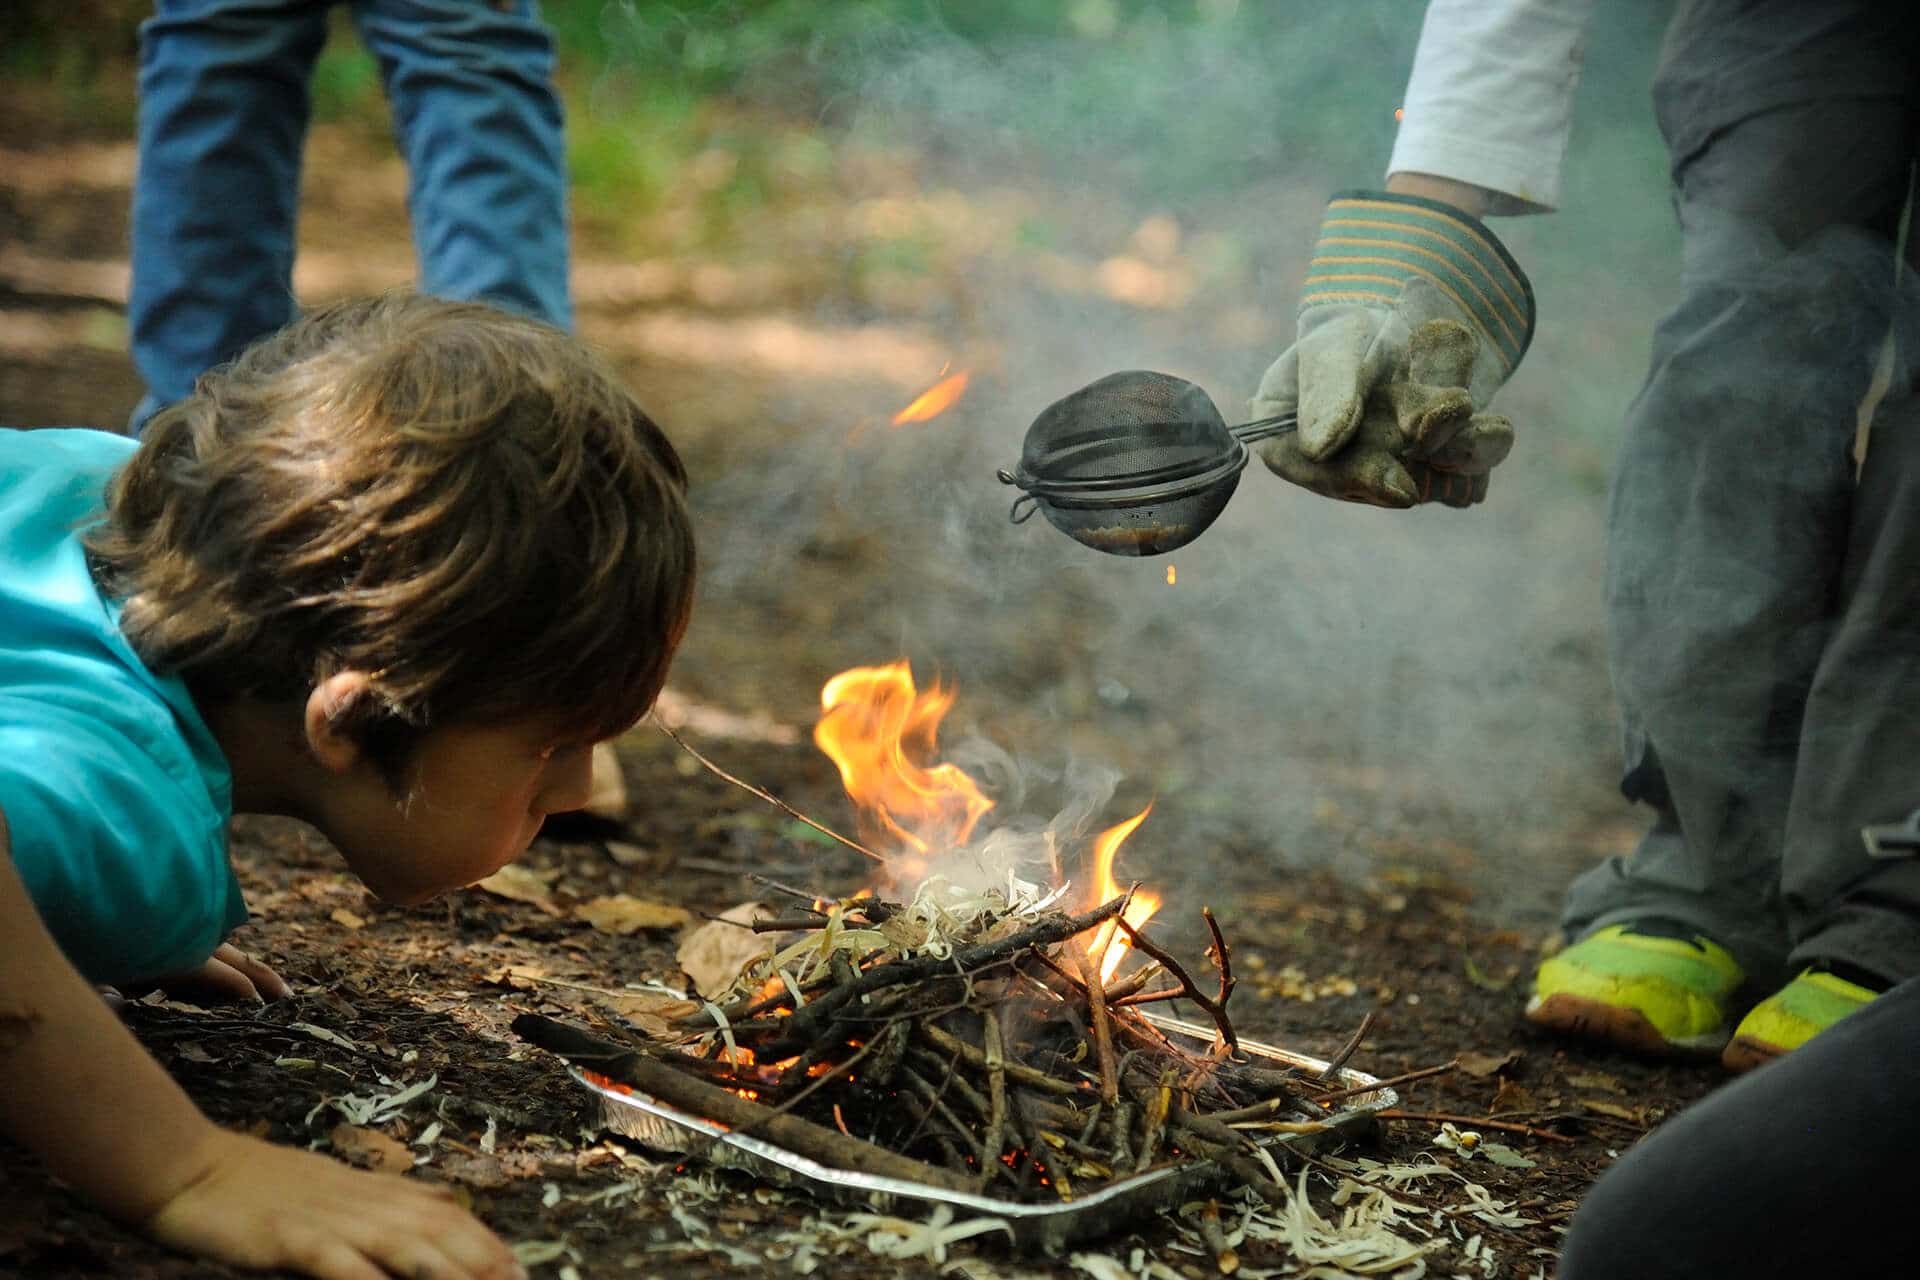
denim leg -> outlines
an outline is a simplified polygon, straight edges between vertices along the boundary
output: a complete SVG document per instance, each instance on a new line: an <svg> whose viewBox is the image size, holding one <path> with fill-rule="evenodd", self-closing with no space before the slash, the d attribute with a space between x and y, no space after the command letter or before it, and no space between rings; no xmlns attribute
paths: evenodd
<svg viewBox="0 0 1920 1280"><path fill-rule="evenodd" d="M161 0L141 31L137 176L132 200L129 321L131 354L148 390L132 424L136 431L153 411L188 395L197 376L293 318L296 308L291 287L301 156L309 118L308 82L313 63L326 37L326 4L292 0Z"/></svg>
<svg viewBox="0 0 1920 1280"><path fill-rule="evenodd" d="M1760 984L1782 977L1788 941L1779 898L1782 849L1804 703L1830 630L1851 511L1854 417L1890 315L1893 250L1884 233L1905 194L1907 115L1900 99L1853 98L1777 107L1725 129L1681 170L1680 210L1686 248L1681 302L1656 330L1649 377L1629 413L1610 498L1607 598L1612 674L1628 737L1628 794L1656 808L1655 826L1632 858L1611 860L1574 882L1562 921L1572 933L1649 914L1684 920L1723 943Z"/></svg>
<svg viewBox="0 0 1920 1280"><path fill-rule="evenodd" d="M356 0L352 13L361 38L378 59L410 177L409 206L423 292L454 298L484 300L570 328L568 215L562 105L552 83L553 43L531 0Z"/></svg>

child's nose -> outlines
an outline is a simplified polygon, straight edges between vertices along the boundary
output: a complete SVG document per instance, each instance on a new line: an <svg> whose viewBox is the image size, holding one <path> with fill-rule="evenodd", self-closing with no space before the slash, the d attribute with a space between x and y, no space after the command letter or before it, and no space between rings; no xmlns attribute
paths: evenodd
<svg viewBox="0 0 1920 1280"><path fill-rule="evenodd" d="M581 747L555 754L549 764L539 798L539 807L546 813L566 812L583 808L591 795L591 747Z"/></svg>

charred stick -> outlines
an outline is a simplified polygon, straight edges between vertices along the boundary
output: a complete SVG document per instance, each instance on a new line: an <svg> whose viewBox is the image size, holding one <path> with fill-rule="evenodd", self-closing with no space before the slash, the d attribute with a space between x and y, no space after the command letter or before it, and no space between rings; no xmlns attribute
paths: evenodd
<svg viewBox="0 0 1920 1280"><path fill-rule="evenodd" d="M1218 973L1219 985L1216 1001L1223 1011L1237 983L1231 968L1230 949L1211 907L1202 905L1202 915L1211 936L1211 943L1206 954L1213 960Z"/></svg>
<svg viewBox="0 0 1920 1280"><path fill-rule="evenodd" d="M1106 1004L1103 981L1094 961L1080 948L1073 946L1070 950L1088 995L1091 1027L1099 1074L1101 1100L1110 1106L1118 1101L1118 1073L1114 1051L1112 1026Z"/></svg>
<svg viewBox="0 0 1920 1280"><path fill-rule="evenodd" d="M1110 1121L1110 1136L1106 1160L1117 1169L1133 1165L1135 1158L1131 1143L1131 1133L1134 1111L1133 1102L1122 1096L1114 1106Z"/></svg>
<svg viewBox="0 0 1920 1280"><path fill-rule="evenodd" d="M1270 1177L1264 1164L1245 1153L1243 1137L1224 1126L1208 1124L1204 1119L1181 1107L1169 1107L1168 1124L1183 1135L1183 1145L1200 1155L1215 1161L1276 1207L1286 1205L1289 1194L1287 1188Z"/></svg>
<svg viewBox="0 0 1920 1280"><path fill-rule="evenodd" d="M827 917L817 912L802 914L769 917L756 919L742 926L756 933L801 932L820 930L827 922Z"/></svg>
<svg viewBox="0 0 1920 1280"><path fill-rule="evenodd" d="M1157 962L1149 961L1105 988L1109 1007L1116 1006L1141 991L1147 983L1163 971Z"/></svg>
<svg viewBox="0 0 1920 1280"><path fill-rule="evenodd" d="M839 986L797 1011L787 1020L789 1034L766 1047L765 1056L778 1060L798 1052L819 1033L829 1018L850 1001L885 988L919 982L949 973L972 973L1009 961L1028 949L1056 944L1117 916L1127 900L1125 894L1081 916L1055 916L1015 935L959 949L947 957L923 956L875 965L861 972L852 984Z"/></svg>
<svg viewBox="0 0 1920 1280"><path fill-rule="evenodd" d="M1175 987L1146 992L1133 993L1108 1002L1116 1007L1128 1008L1187 997L1188 993L1184 988Z"/></svg>
<svg viewBox="0 0 1920 1280"><path fill-rule="evenodd" d="M1170 955L1124 919L1116 919L1117 926L1127 934L1135 947L1160 963L1167 973L1178 981L1189 999L1209 1015L1218 1029L1220 1041L1230 1054L1238 1049L1238 1041L1224 1008L1225 996L1231 993L1232 985L1230 970L1223 970L1222 995L1218 998L1210 997L1200 990L1189 973Z"/></svg>
<svg viewBox="0 0 1920 1280"><path fill-rule="evenodd" d="M1165 1130L1167 1118L1172 1099L1173 1086L1178 1074L1176 1069L1168 1068L1162 1072L1158 1083L1149 1094L1145 1105L1142 1138L1134 1163L1134 1173L1144 1172L1156 1157Z"/></svg>
<svg viewBox="0 0 1920 1280"><path fill-rule="evenodd" d="M1321 1082L1331 1082L1338 1079L1340 1071L1358 1050L1375 1022L1378 1010L1369 1010L1348 1040L1319 1073L1318 1078Z"/></svg>
<svg viewBox="0 0 1920 1280"><path fill-rule="evenodd" d="M1210 1198L1204 1204L1198 1217L1198 1229L1204 1243L1213 1254L1218 1272L1223 1275L1231 1275L1239 1269L1240 1261L1236 1253L1229 1244L1221 1222L1218 1201Z"/></svg>
<svg viewBox="0 0 1920 1280"><path fill-rule="evenodd" d="M971 1181L950 1172L741 1097L732 1090L700 1080L677 1068L638 1052L622 1052L572 1027L525 1013L513 1021L515 1034L570 1061L575 1059L606 1076L677 1107L703 1115L734 1130L757 1129L773 1141L831 1167L890 1176L956 1191L971 1191Z"/></svg>
<svg viewBox="0 0 1920 1280"><path fill-rule="evenodd" d="M962 1058L955 1053L944 1060L929 1050L915 1048L908 1055L918 1066L924 1076L931 1070L937 1070L941 1077L950 1083L951 1090L977 1115L984 1118L989 1114L990 1105L986 1097L955 1068Z"/></svg>
<svg viewBox="0 0 1920 1280"><path fill-rule="evenodd" d="M1284 1110L1289 1110L1299 1105L1294 1098L1274 1097L1240 1108L1207 1112L1208 1118L1224 1124L1233 1124L1269 1120L1275 1117ZM1327 1127L1320 1121L1307 1122L1314 1127L1303 1131L1318 1131Z"/></svg>
<svg viewBox="0 0 1920 1280"><path fill-rule="evenodd" d="M991 1181L1004 1145L1007 1109L1005 1060L1000 1021L995 1010L989 1008L983 1012L984 1057L988 1078L989 1111L987 1129L982 1142L980 1183L982 1190Z"/></svg>
<svg viewBox="0 0 1920 1280"><path fill-rule="evenodd" d="M1057 1078L1008 1058L1004 1063L1004 1069L1008 1077L1044 1092L1069 1097L1081 1091L1075 1083ZM922 1022L919 1028L921 1033L941 1051L962 1056L972 1065L985 1068L985 1055L983 1050L953 1035L931 1022Z"/></svg>
<svg viewBox="0 0 1920 1280"><path fill-rule="evenodd" d="M969 1139L969 1127L951 1108L945 1101L943 1087L936 1086L912 1067L903 1065L898 1073L912 1092L920 1096L930 1113L936 1115L948 1125L952 1138L969 1148L973 1145ZM966 1183L966 1190L974 1190L970 1178ZM941 1135L941 1131L935 1130L933 1135L937 1140Z"/></svg>
<svg viewBox="0 0 1920 1280"><path fill-rule="evenodd" d="M1079 1143L1084 1146L1090 1144L1092 1137L1104 1114L1104 1105L1097 1102L1088 1114L1086 1121L1078 1137Z"/></svg>
<svg viewBox="0 0 1920 1280"><path fill-rule="evenodd" d="M1341 1089L1315 1095L1312 1100L1322 1104L1376 1091L1447 1073L1457 1068L1458 1059L1434 1066L1411 1071L1365 1084L1357 1084Z"/></svg>

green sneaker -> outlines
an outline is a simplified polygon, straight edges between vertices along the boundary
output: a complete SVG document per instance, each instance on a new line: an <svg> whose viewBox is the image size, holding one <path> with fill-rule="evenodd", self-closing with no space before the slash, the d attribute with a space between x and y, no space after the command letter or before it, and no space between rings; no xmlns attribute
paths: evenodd
<svg viewBox="0 0 1920 1280"><path fill-rule="evenodd" d="M1732 1003L1746 976L1729 953L1713 941L1662 921L1605 926L1540 964L1525 1015L1530 1022L1564 1033L1600 1040L1644 1055L1718 1054L1728 1041Z"/></svg>
<svg viewBox="0 0 1920 1280"><path fill-rule="evenodd" d="M1744 1072L1796 1048L1875 998L1879 991L1816 967L1804 970L1787 985L1752 1008L1740 1022L1722 1056L1723 1065L1732 1072Z"/></svg>

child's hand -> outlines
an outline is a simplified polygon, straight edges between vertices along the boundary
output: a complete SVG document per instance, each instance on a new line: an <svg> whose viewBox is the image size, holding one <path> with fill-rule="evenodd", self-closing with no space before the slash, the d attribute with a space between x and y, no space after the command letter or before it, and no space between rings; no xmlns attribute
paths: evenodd
<svg viewBox="0 0 1920 1280"><path fill-rule="evenodd" d="M124 991L113 994L136 996L145 990L157 988L176 998L224 1000L273 1000L291 997L292 988L270 967L249 957L231 943L220 945L213 955L197 969L128 986Z"/></svg>
<svg viewBox="0 0 1920 1280"><path fill-rule="evenodd" d="M243 1267L293 1269L323 1280L374 1280L391 1275L417 1280L524 1280L525 1272L499 1238L457 1205L444 1189L395 1175L355 1170L326 1157L215 1129L198 1157L202 1172L167 1201L145 1224L155 1237L176 1248Z"/></svg>

